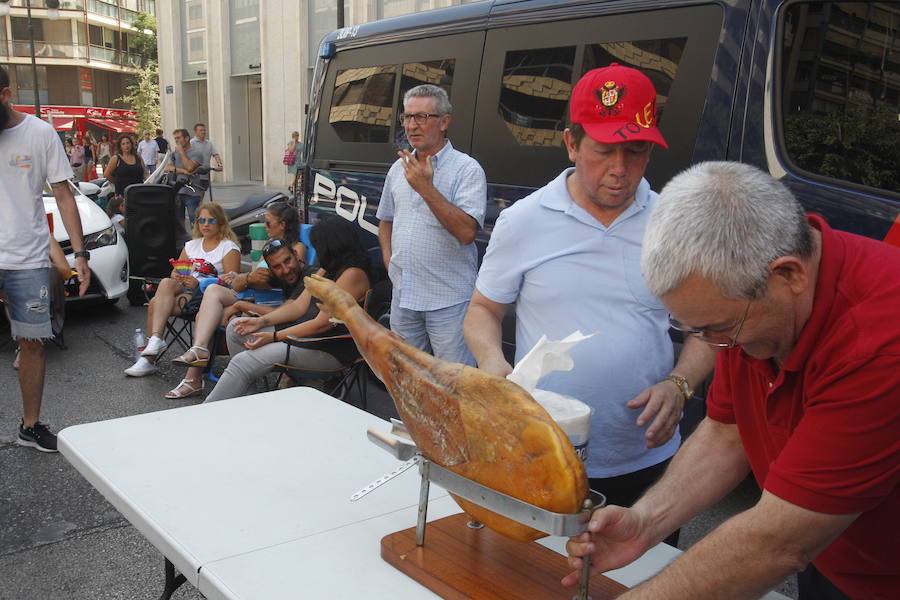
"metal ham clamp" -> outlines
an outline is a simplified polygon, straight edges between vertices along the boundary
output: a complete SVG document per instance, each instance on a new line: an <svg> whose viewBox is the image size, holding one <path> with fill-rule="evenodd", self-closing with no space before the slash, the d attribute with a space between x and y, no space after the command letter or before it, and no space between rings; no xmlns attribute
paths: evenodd
<svg viewBox="0 0 900 600"><path fill-rule="evenodd" d="M357 500L418 463L421 481L416 530L416 545L424 546L429 490L432 482L452 493L508 518L553 536L573 537L585 532L593 510L603 506L607 499L601 494L591 490L589 497L584 500L581 511L573 514L556 513L533 505L497 491L453 472L423 457L413 442L395 436L404 436L405 432L402 422L392 419L392 432L388 434L372 428L367 429L367 436L371 442L404 462L398 468L368 485L352 496L350 500ZM579 590L572 600L590 600L588 593L590 562L589 557L585 557L579 584ZM470 521L468 526L476 528L483 526L475 521Z"/></svg>

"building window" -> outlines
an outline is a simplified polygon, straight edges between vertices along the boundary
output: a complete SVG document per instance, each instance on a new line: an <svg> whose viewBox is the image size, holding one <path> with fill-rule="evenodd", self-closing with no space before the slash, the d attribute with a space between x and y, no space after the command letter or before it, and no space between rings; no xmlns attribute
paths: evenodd
<svg viewBox="0 0 900 600"><path fill-rule="evenodd" d="M25 105L34 104L35 99L33 74L31 65L16 65L16 99L18 103ZM37 68L39 95L39 100L43 106L49 103L48 95L47 68L44 66L38 66Z"/></svg>
<svg viewBox="0 0 900 600"><path fill-rule="evenodd" d="M793 3L785 10L780 24L783 32L781 53L778 62L780 70L781 128L785 150L791 162L801 169L818 175L891 191L900 191L900 70L900 14L876 3L837 2L833 3Z"/></svg>

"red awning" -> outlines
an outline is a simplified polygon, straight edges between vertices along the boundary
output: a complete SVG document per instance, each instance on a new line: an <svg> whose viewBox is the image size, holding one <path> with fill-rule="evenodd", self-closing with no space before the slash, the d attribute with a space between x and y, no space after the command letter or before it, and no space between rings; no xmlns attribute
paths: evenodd
<svg viewBox="0 0 900 600"><path fill-rule="evenodd" d="M74 128L74 119L68 118L55 118L53 121L54 128L58 131L68 131Z"/></svg>
<svg viewBox="0 0 900 600"><path fill-rule="evenodd" d="M129 119L111 119L89 118L88 122L99 127L110 130L117 133L128 132L132 133L135 132L138 124L137 121Z"/></svg>

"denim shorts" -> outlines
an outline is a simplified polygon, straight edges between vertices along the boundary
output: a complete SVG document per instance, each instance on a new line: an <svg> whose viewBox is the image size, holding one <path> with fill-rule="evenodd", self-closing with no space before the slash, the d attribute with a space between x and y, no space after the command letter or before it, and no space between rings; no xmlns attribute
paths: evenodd
<svg viewBox="0 0 900 600"><path fill-rule="evenodd" d="M18 339L43 339L52 337L49 268L35 268L19 270L0 270L0 292L5 296L7 312L10 322L12 336Z"/></svg>

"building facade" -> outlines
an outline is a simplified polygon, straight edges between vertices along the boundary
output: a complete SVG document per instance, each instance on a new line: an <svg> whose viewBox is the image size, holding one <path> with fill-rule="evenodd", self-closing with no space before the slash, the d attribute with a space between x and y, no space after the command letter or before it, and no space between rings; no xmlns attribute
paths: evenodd
<svg viewBox="0 0 900 600"><path fill-rule="evenodd" d="M8 0L9 14L0 18L0 61L10 73L11 85L17 104L24 107L33 105L36 93L44 115L63 112L74 114L70 107L84 107L89 115L92 111L102 115L104 109L129 109L119 99L126 93L129 77L139 69L144 58L135 49L135 29L130 25L140 12L156 13L156 0L61 0L57 19L47 8L44 0L30 0L32 28L29 32L27 0ZM34 77L31 58L31 39L33 31L34 52L37 69L37 82Z"/></svg>
<svg viewBox="0 0 900 600"><path fill-rule="evenodd" d="M302 133L310 81L320 39L338 27L337 1L333 0L157 0L161 101L163 125L168 134L175 128L189 128L199 121L207 124L210 138L216 145L223 159L225 170L217 176L220 181L260 181L271 187L286 187L290 181L286 168L282 163L283 153L293 131ZM473 0L346 0L344 4L344 27L389 17L465 3Z"/></svg>

